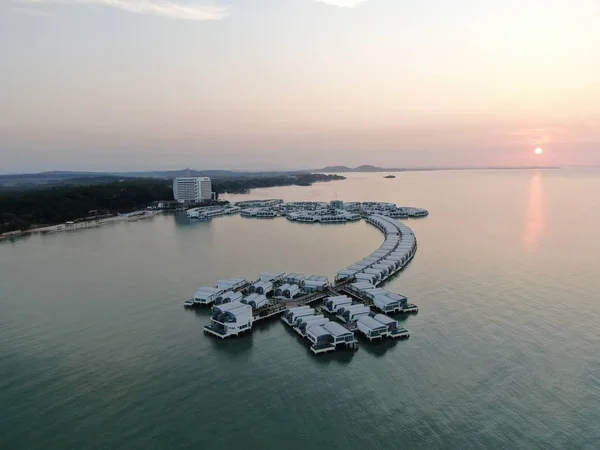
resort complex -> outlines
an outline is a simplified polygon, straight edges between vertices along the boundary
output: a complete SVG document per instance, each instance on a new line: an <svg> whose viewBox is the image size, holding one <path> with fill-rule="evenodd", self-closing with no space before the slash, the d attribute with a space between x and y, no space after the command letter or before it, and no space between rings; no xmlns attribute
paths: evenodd
<svg viewBox="0 0 600 450"><path fill-rule="evenodd" d="M195 203L212 199L212 186L211 179L207 177L180 177L173 180L173 198L180 203Z"/></svg>
<svg viewBox="0 0 600 450"><path fill-rule="evenodd" d="M186 211L188 217L203 220L222 215L239 213L242 217L255 218L268 218L285 217L291 221L314 223L340 223L359 220L370 215L379 215L398 219L419 218L428 216L428 211L423 209L411 207L398 207L394 203L378 202L353 202L345 203L339 200L328 202L292 202L286 203L279 199L261 200L237 202L232 206L212 206L193 208Z"/></svg>
<svg viewBox="0 0 600 450"><path fill-rule="evenodd" d="M397 207L394 203L364 202L346 203L337 200L330 202L299 202L287 203L275 199L270 200L239 202L233 206L189 209L186 213L190 219L209 219L220 215L240 213L243 217L270 218L285 217L290 221L320 223L336 223L363 220L381 231L385 238L382 245L364 258L338 271L332 281L325 276L270 271L259 273L256 279L228 278L217 281L214 286L200 287L191 299L184 302L185 307L205 306L211 308L210 322L203 328L206 333L223 339L251 331L255 323L278 315L282 321L301 336L314 354L326 353L341 348L358 349L357 332L369 341L410 337L408 331L400 326L394 315L418 312L418 307L410 303L405 296L388 291L380 286L404 268L413 258L417 249L417 239L409 227L397 221L397 217L424 217L429 214L426 210L410 207Z"/></svg>

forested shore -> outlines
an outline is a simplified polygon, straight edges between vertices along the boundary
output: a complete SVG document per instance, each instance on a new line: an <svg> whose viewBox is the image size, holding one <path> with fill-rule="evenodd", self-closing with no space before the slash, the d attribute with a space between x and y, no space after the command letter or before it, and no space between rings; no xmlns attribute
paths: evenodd
<svg viewBox="0 0 600 450"><path fill-rule="evenodd" d="M34 227L57 224L82 218L105 216L145 208L155 202L173 199L172 188L172 180L139 178L127 178L114 182L97 184L55 186L29 190L9 189L0 190L0 234L20 230L27 230ZM293 185L309 185L315 182L324 182L344 179L344 176L320 174L271 175L252 178L213 179L213 191L219 194L239 194L249 193L251 189Z"/></svg>

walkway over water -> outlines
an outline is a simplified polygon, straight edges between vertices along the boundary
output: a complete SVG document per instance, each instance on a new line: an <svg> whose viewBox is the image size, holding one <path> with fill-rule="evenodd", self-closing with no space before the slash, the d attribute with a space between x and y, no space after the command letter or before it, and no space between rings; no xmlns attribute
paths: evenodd
<svg viewBox="0 0 600 450"><path fill-rule="evenodd" d="M237 279L226 279L219 282L215 288L209 287L200 289L192 300L185 302L186 306L216 304L225 306L215 306L211 324L205 327L205 331L223 338L250 331L254 322L258 322L282 314L285 310L310 305L329 297L347 295L366 306L378 308L382 313L397 312L415 312L419 309L414 305L407 304L406 297L388 292L378 287L404 268L416 254L417 242L411 228L376 210L365 216L366 222L378 228L385 236L384 243L369 255L337 273L333 283L329 283L326 277L313 276L309 277L299 274L287 274L283 272L264 272L253 282ZM295 292L305 292L302 296L295 297ZM350 323L356 319L350 318Z"/></svg>

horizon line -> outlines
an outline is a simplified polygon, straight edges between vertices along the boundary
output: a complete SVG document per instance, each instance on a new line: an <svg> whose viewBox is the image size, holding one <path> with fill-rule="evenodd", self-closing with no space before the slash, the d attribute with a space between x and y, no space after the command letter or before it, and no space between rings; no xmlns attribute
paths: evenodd
<svg viewBox="0 0 600 450"><path fill-rule="evenodd" d="M583 164L567 165L542 165L538 166L530 165L506 166L497 165L485 166L423 166L401 167L385 167L366 164L355 166L347 166L340 164L335 165L329 165L319 168L292 168L270 169L249 169L231 168L189 169L190 171L203 172L216 171L248 173L250 172L259 173L305 172L317 172L330 167L343 167L351 170L366 166L374 167L378 172L385 171L420 171L453 170L488 170L501 169L505 170L532 169L554 169L577 168L600 168L600 165L587 165ZM180 169L152 169L110 170L64 170L58 169L33 172L0 172L0 176L35 175L57 173L90 174L108 175L115 174L126 174L160 172L183 172L189 168L182 168ZM362 173L367 173L370 171L365 171Z"/></svg>

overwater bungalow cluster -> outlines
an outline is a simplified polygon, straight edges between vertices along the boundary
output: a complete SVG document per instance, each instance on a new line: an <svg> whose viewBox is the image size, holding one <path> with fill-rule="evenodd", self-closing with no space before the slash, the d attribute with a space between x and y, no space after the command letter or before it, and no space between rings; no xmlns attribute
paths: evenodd
<svg viewBox="0 0 600 450"><path fill-rule="evenodd" d="M199 288L192 299L185 302L186 306L207 306L211 308L211 322L204 327L205 332L223 339L251 331L253 323L278 315L307 342L311 351L316 354L325 353L341 348L358 349L357 333L370 341L388 338L409 337L408 331L401 327L393 315L418 312L418 307L408 302L407 297L384 289L380 286L403 269L416 256L417 240L411 229L392 216L409 210L413 217L421 217L426 210L415 208L398 208L395 204L382 202L344 203L337 200L330 202L300 202L286 203L280 200L246 201L227 208L239 208L240 214L256 214L269 211L274 217L284 216L291 220L309 222L308 217L324 218L338 216L353 220L364 219L383 233L385 237L383 244L369 255L337 272L334 280L330 283L327 277L275 271L260 273L256 280L251 281L241 278L228 278L220 280L213 286ZM317 307L310 306L319 302Z"/></svg>
<svg viewBox="0 0 600 450"><path fill-rule="evenodd" d="M223 215L239 214L243 217L250 218L267 218L286 217L290 220L307 223L340 223L357 221L364 217L375 214L395 218L418 218L428 216L428 211L423 209L411 207L398 207L395 203L383 202L351 202L345 203L339 200L334 200L330 202L284 202L280 199L272 199L268 200L258 200L238 202L231 206L216 206L192 208L185 212L190 219L206 220Z"/></svg>

